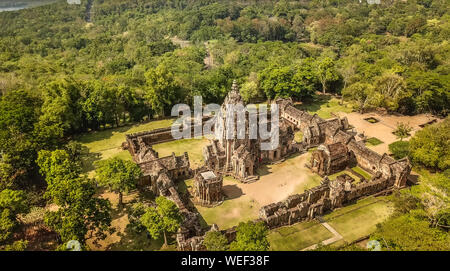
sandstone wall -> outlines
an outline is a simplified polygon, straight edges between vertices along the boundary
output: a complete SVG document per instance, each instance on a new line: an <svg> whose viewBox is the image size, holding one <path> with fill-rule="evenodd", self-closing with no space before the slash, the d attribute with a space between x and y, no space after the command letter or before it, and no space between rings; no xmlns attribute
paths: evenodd
<svg viewBox="0 0 450 271"><path fill-rule="evenodd" d="M387 179L380 177L376 177L369 181L354 185L342 183L337 185L342 185L342 189L334 188L332 195L330 192L331 188L329 179L325 178L320 185L308 190L301 194L297 194L290 196L285 200L277 203L273 203L262 207L260 210L260 219L266 223L269 228L275 228L293 224L305 220L314 219L315 217L335 208L341 207L341 205L362 197L374 194L382 191L392 186L392 183ZM350 186L344 189L345 185Z"/></svg>

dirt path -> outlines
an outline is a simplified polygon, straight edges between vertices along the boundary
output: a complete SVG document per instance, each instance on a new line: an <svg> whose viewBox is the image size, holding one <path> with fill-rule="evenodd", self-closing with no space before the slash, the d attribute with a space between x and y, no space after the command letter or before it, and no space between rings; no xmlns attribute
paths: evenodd
<svg viewBox="0 0 450 271"><path fill-rule="evenodd" d="M176 36L173 37L169 39L173 42L171 43L173 43L180 46L182 48L188 47L191 46L191 42L188 40L183 40L179 38Z"/></svg>
<svg viewBox="0 0 450 271"><path fill-rule="evenodd" d="M86 22L90 23L91 22L92 22L93 13L92 8L93 8L93 4L94 0L88 0L88 2L86 8L85 18Z"/></svg>
<svg viewBox="0 0 450 271"><path fill-rule="evenodd" d="M423 114L412 116L382 115L374 113L367 113L363 114L355 112L347 113L340 112L337 114L341 117L346 116L350 124L355 127L355 128L358 133L364 133L368 138L375 137L384 142L376 146L370 146L371 149L381 154L389 152L388 145L399 140L392 132L396 129L398 123L402 122L410 125L413 129L410 134L412 137L418 130L422 129L419 125L423 124L435 118L427 114ZM372 117L378 119L378 123L370 123L364 119Z"/></svg>
<svg viewBox="0 0 450 271"><path fill-rule="evenodd" d="M204 42L204 45L206 49L207 53L206 57L204 59L204 63L208 69L213 67L214 65L214 60L213 55L212 55L209 47L209 43L208 42Z"/></svg>
<svg viewBox="0 0 450 271"><path fill-rule="evenodd" d="M209 42L207 41L202 44L205 46L206 51L206 55L203 61L207 69L209 69L213 67L214 65L214 59L209 47ZM182 48L188 47L192 45L191 41L187 40L183 40L179 38L176 36L172 37L170 39L174 44L178 45Z"/></svg>

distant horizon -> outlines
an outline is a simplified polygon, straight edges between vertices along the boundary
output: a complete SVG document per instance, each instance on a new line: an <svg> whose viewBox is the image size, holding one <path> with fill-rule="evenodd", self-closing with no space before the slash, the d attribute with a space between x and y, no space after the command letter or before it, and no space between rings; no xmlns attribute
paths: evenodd
<svg viewBox="0 0 450 271"><path fill-rule="evenodd" d="M61 0L22 0L18 1L6 0L6 2L0 2L0 12L9 11L15 11L28 8L32 8L35 7L49 4L54 3Z"/></svg>

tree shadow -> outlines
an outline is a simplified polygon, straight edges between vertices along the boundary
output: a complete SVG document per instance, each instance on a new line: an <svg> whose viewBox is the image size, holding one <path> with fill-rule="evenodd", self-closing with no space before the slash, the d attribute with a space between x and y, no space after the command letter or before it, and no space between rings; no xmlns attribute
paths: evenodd
<svg viewBox="0 0 450 271"><path fill-rule="evenodd" d="M95 170L95 162L101 160L101 154L96 152L92 153L88 152L88 153L83 155L81 159L82 163L82 172L85 173L86 173L90 171Z"/></svg>
<svg viewBox="0 0 450 271"><path fill-rule="evenodd" d="M313 97L309 99L304 101L302 104L298 104L294 106L296 108L300 110L306 111L310 111L315 112L321 109L321 106L328 103L331 99L332 97L328 95L314 95Z"/></svg>
<svg viewBox="0 0 450 271"><path fill-rule="evenodd" d="M417 174L414 174L412 173L408 176L407 181L410 185L417 185L419 182L419 177L421 177Z"/></svg>
<svg viewBox="0 0 450 271"><path fill-rule="evenodd" d="M155 194L151 190L151 189L143 187L144 188L138 188L139 193L138 194L136 201L136 202L147 203L153 202L156 198Z"/></svg>
<svg viewBox="0 0 450 271"><path fill-rule="evenodd" d="M264 164L260 166L259 166L256 171L256 173L260 176L264 176L269 174L272 172L269 169L268 164Z"/></svg>
<svg viewBox="0 0 450 271"><path fill-rule="evenodd" d="M236 185L226 185L222 187L222 190L225 196L225 200L230 200L238 198L243 195L243 192L241 188L240 188Z"/></svg>
<svg viewBox="0 0 450 271"><path fill-rule="evenodd" d="M160 250L163 246L164 242L163 237L156 239L152 239L150 235L148 234L146 230L136 231L130 224L125 227L124 233L118 233L120 240L117 242L110 244L106 247L106 250L119 251L151 251ZM171 243L169 240L169 245L174 241L172 239Z"/></svg>
<svg viewBox="0 0 450 271"><path fill-rule="evenodd" d="M93 131L86 133L83 134L76 137L75 140L83 144L86 144L101 140L103 140L111 138L114 134L115 133L124 133L131 129L135 124L131 124L129 125L113 128L109 128L99 131Z"/></svg>

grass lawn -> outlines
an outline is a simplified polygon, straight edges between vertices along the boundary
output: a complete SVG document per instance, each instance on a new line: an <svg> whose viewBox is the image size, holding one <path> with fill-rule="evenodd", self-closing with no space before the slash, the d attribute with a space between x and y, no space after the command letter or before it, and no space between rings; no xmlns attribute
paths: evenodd
<svg viewBox="0 0 450 271"><path fill-rule="evenodd" d="M192 167L194 168L202 165L203 161L203 155L202 153L203 147L207 145L209 141L205 138L197 139L193 138L191 139L184 139L162 143L160 144L153 145L154 150L155 150L159 153L159 157L169 156L173 152L177 155L181 155L187 151L188 153L190 162Z"/></svg>
<svg viewBox="0 0 450 271"><path fill-rule="evenodd" d="M360 200L356 203L336 210L324 216L324 218L335 230L341 234L346 242L351 242L368 235L375 231L376 227L376 224L383 222L392 212L392 204L383 197L370 197Z"/></svg>
<svg viewBox="0 0 450 271"><path fill-rule="evenodd" d="M373 123L378 123L378 120L377 120L373 118L369 118L365 120L368 121L370 123L375 124Z"/></svg>
<svg viewBox="0 0 450 271"><path fill-rule="evenodd" d="M167 119L163 120L153 121L146 123L126 126L89 133L76 137L75 140L89 149L90 154L88 159L84 163L83 168L84 172L88 173L89 177L95 177L94 162L98 160L103 160L116 157L126 160L131 160L132 158L127 150L122 150L121 145L125 140L125 135L138 132L161 128L169 127L173 123L173 119Z"/></svg>
<svg viewBox="0 0 450 271"><path fill-rule="evenodd" d="M143 124L139 124L131 126L127 126L90 133L82 135L76 138L76 140L88 148L91 154L94 158L87 162L85 166L85 172L88 172L90 177L94 177L94 168L93 163L97 160L102 160L116 157L127 160L131 160L132 158L128 151L121 149L121 145L125 140L125 135L138 132L168 127L173 123L173 119L171 119L153 121ZM203 146L207 145L208 140L204 138L200 139L192 139L186 139L168 142L154 145L154 149L158 152L160 157L171 155L173 151L177 155L181 155L186 151L188 152L192 168L201 165L203 162L203 157L202 150Z"/></svg>
<svg viewBox="0 0 450 271"><path fill-rule="evenodd" d="M313 102L300 105L295 107L301 110L305 110L311 114L316 114L323 119L327 119L335 117L331 113L342 112L349 113L353 111L352 106L344 102L342 105L340 100L336 98L332 98L329 96L317 96Z"/></svg>
<svg viewBox="0 0 450 271"><path fill-rule="evenodd" d="M384 142L375 137L372 137L366 140L366 144L369 146L376 146L380 144L384 143Z"/></svg>
<svg viewBox="0 0 450 271"><path fill-rule="evenodd" d="M128 134L145 131L161 128L169 127L173 123L173 119L167 119L163 120L153 121L143 124L139 124L104 130L85 134L80 136L75 139L85 146L88 147L91 153L98 153L101 155L101 159L107 159L113 157L117 155L125 155L120 153L122 152L121 148L121 144L125 141L125 135Z"/></svg>
<svg viewBox="0 0 450 271"><path fill-rule="evenodd" d="M324 216L324 218L337 232L343 236L343 239L331 244L334 246L339 246L351 242L368 235L375 231L377 224L382 222L392 213L392 203L388 201L385 197L370 197L360 200L356 203L336 210ZM293 251L298 251L312 245L333 237L333 234L329 231L317 221L307 221L284 227L274 229L269 232L268 239L270 243L270 250Z"/></svg>
<svg viewBox="0 0 450 271"><path fill-rule="evenodd" d="M363 176L366 180L370 180L372 178L371 174L370 174L358 166L354 167L353 166L352 170L358 173Z"/></svg>
<svg viewBox="0 0 450 271"><path fill-rule="evenodd" d="M259 210L261 206L247 195L243 195L238 198L225 200L221 205L212 208L199 206L196 205L196 208L208 225L210 225L214 223L218 225L220 229L225 229L230 228L239 224L239 222L245 222L251 220L257 219L259 216Z"/></svg>
<svg viewBox="0 0 450 271"><path fill-rule="evenodd" d="M294 138L295 142L300 143L303 141L303 133L300 131L299 131L294 134Z"/></svg>
<svg viewBox="0 0 450 271"><path fill-rule="evenodd" d="M268 235L268 239L270 244L270 250L279 251L298 251L312 245L333 237L333 234L330 232L323 226L319 223L315 221L310 221L306 222L303 222L292 225L279 228L271 230Z"/></svg>

